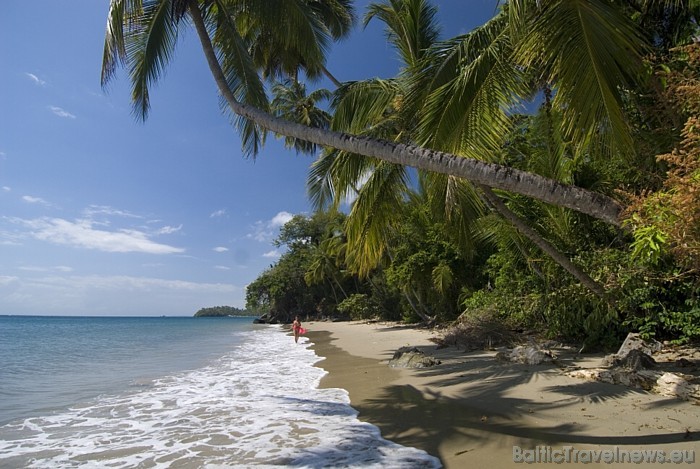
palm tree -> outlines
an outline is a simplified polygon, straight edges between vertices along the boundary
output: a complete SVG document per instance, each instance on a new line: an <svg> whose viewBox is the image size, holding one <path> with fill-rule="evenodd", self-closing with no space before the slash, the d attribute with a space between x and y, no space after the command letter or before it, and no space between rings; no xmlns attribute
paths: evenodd
<svg viewBox="0 0 700 469"><path fill-rule="evenodd" d="M302 83L288 79L283 83L277 83L272 87L273 99L271 103L271 107L273 114L287 120L311 127L325 129L329 127L331 116L325 111L317 107L317 103L331 98L331 92L325 89L318 89L307 95L306 86ZM316 154L317 146L313 143L286 136L285 141L286 148L294 148L298 153Z"/></svg>
<svg viewBox="0 0 700 469"><path fill-rule="evenodd" d="M108 19L103 66L103 84L110 80L117 65L124 64L130 67L135 112L144 119L149 109L148 88L160 75L172 55L178 31L188 17L195 28L211 71L222 95L232 112L241 117L246 148L256 151L266 130L348 152L377 158L389 162L467 179L479 184L536 198L545 202L577 210L615 225L620 225L621 205L609 197L526 172L495 164L411 145L355 136L329 130L317 129L279 119L266 112L267 107L261 82L242 36L238 30L234 6L238 2L223 0L112 0ZM630 46L632 51L641 47L625 36L622 41ZM605 20L596 23L597 28L608 29ZM302 20L297 16L284 16L287 21ZM562 81L561 93L565 93L569 82ZM622 79L620 75L612 74L614 80ZM287 4L281 0L279 8ZM550 69L558 70L553 63Z"/></svg>
<svg viewBox="0 0 700 469"><path fill-rule="evenodd" d="M333 125L349 131L401 141L415 136L416 121L410 117L421 112L416 90L425 89L426 75L420 72L423 62L436 59L428 56L428 49L433 46L438 33L433 21L435 10L424 0L389 0L385 3L370 5L365 23L377 16L386 23L388 40L396 46L405 66L400 76L392 80L371 80L349 84L341 89L336 103ZM409 178L404 167L341 152L327 152L314 164L309 180L310 193L319 208L330 202L337 206L341 198L364 182L347 220L347 233L355 269L365 276L382 260L399 218L400 209L409 193ZM480 184L477 190L467 181L440 174L421 172L421 186L435 213L442 213L466 253L473 245L470 226L484 214L484 207L479 197L485 199L487 205L517 227L519 231L597 295L604 296L604 289L523 220L513 213L489 187ZM501 118L503 133L509 120L497 104L493 112L478 116L493 123ZM493 74L509 76L518 74L511 65L502 65L496 59L490 65ZM488 79L477 91L473 101L486 100L477 95L489 95ZM490 137L482 148L492 147L491 151L496 152L502 141ZM475 44L483 41L483 32L476 31L477 39L466 41ZM441 269L436 278L446 279L447 270ZM478 144L483 140L474 134L469 141ZM464 101L467 109L475 103ZM483 47L491 47L488 41Z"/></svg>
<svg viewBox="0 0 700 469"><path fill-rule="evenodd" d="M338 41L348 36L355 21L354 11L350 0L312 0L303 2L288 2L293 9L282 10L277 8L278 2L239 2L242 8L238 9L236 13L244 30L243 36L250 42L250 52L257 67L265 79L291 79L296 82L301 70L308 79L317 79L322 73L339 86L338 80L325 68L325 51L332 41ZM267 10L265 15L250 14L250 7ZM297 21L289 21L285 13L296 14ZM283 28L284 34L280 35L279 27ZM270 28L270 24L275 24L276 28Z"/></svg>
<svg viewBox="0 0 700 469"><path fill-rule="evenodd" d="M345 300L348 296L340 281L343 276L343 271L342 267L345 256L344 250L345 244L339 235L327 238L321 241L320 245L312 247L311 260L309 268L304 277L308 285L323 283L327 281L330 285L337 305L340 301L335 290L337 286Z"/></svg>

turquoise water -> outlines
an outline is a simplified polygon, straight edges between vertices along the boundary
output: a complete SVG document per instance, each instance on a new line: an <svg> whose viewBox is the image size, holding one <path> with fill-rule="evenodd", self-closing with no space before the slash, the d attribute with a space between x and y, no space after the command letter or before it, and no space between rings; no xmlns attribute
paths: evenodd
<svg viewBox="0 0 700 469"><path fill-rule="evenodd" d="M250 331L254 326L251 318L127 317L64 317L0 316L0 356L2 360L0 371L0 425L17 418L36 415L105 393L122 391L168 373L197 368L222 355L240 341L243 333Z"/></svg>
<svg viewBox="0 0 700 469"><path fill-rule="evenodd" d="M383 439L376 427L359 421L344 389L318 389L325 371L315 366L319 359L304 336L297 345L286 329L279 326L253 325L251 318L38 317L0 315L0 469L26 467L36 468L101 467L126 468L235 468L260 467L440 468L439 460L418 449L401 446Z"/></svg>

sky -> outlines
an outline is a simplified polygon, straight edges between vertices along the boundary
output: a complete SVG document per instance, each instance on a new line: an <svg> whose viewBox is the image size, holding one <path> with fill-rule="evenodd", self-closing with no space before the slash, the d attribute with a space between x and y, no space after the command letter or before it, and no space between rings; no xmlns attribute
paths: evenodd
<svg viewBox="0 0 700 469"><path fill-rule="evenodd" d="M219 106L218 94L193 30L185 30L179 40L176 55L157 84L151 88L151 111L145 123L132 114L128 76L122 69L104 90L99 82L108 0L38 0L4 2L0 19L0 315L191 316L200 308L224 305L245 307L245 287L278 259L282 252L272 244L282 225L296 214L310 215L312 210L306 191L306 176L314 157L296 154L271 137L256 159L243 157L239 136ZM398 66L397 56L385 40L380 22L373 21L364 30L359 22L349 39L332 47L327 62L329 70L341 81L394 76ZM436 0L444 38L467 32L492 17L498 0ZM362 18L368 1L355 1L357 15ZM333 85L322 81L307 85L307 90Z"/></svg>

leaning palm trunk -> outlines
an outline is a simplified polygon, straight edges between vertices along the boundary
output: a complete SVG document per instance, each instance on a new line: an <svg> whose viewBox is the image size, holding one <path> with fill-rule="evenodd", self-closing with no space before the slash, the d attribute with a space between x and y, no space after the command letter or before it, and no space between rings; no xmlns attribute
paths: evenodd
<svg viewBox="0 0 700 469"><path fill-rule="evenodd" d="M189 0L189 11L209 66L220 92L233 112L273 132L344 151L376 158L393 163L464 178L478 184L520 194L538 199L548 203L582 212L616 226L620 226L621 205L607 196L558 182L538 175L499 165L409 145L351 135L323 129L314 128L279 119L257 108L243 104L236 99L229 86L218 60L199 7L195 0Z"/></svg>
<svg viewBox="0 0 700 469"><path fill-rule="evenodd" d="M607 300L607 296L604 287L594 280L577 266L566 256L549 243L521 219L506 207L506 205L500 199L489 187L481 186L485 199L491 207L544 252L568 272L594 293L601 298Z"/></svg>

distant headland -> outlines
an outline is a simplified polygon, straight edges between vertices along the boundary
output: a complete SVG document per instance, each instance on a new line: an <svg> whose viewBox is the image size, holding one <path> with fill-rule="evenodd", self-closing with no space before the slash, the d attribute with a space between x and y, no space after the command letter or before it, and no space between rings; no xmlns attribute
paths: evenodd
<svg viewBox="0 0 700 469"><path fill-rule="evenodd" d="M257 316L257 314L246 309L242 309L230 306L216 306L212 307L202 308L195 313L193 317L216 317L239 316Z"/></svg>

